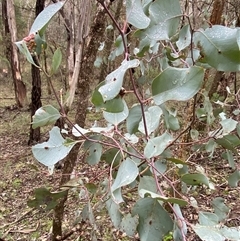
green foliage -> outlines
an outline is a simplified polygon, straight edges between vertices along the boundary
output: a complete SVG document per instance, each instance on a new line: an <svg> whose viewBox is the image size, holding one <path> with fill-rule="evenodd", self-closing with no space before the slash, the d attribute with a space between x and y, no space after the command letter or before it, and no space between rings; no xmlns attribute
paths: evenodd
<svg viewBox="0 0 240 241"><path fill-rule="evenodd" d="M52 60L51 70L51 74L55 74L57 71L62 61L62 54L60 49L58 48L54 53Z"/></svg>
<svg viewBox="0 0 240 241"><path fill-rule="evenodd" d="M32 151L35 158L43 164L49 167L49 168L53 168L56 163L64 158L69 153L72 148L77 142L75 141L68 140L63 138L58 127L53 127L51 131L49 133L50 136L48 141L40 144L38 144L32 147ZM48 157L51 156L51 158Z"/></svg>
<svg viewBox="0 0 240 241"><path fill-rule="evenodd" d="M58 203L59 199L63 198L66 194L66 191L57 192L53 193L44 187L43 188L39 188L34 190L34 194L35 198L31 200L28 201L28 205L29 207L43 209L47 211L48 211L55 208Z"/></svg>
<svg viewBox="0 0 240 241"><path fill-rule="evenodd" d="M49 23L54 16L63 6L65 2L66 1L62 1L54 4L52 4L45 8L37 17L32 25L30 30L30 34L33 33L39 32L39 35L42 37L44 34Z"/></svg>
<svg viewBox="0 0 240 241"><path fill-rule="evenodd" d="M239 229L219 224L226 219L229 209L224 203L222 198L217 198L212 201L214 213L199 212L199 224L192 225L183 214L181 208L190 204L186 196L191 195L192 190L206 189L210 192L215 189L210 176L206 176L204 168L190 159L200 152L210 161L216 150L223 151L231 169L235 168L235 156L239 151L240 141L239 137L240 127L236 118L240 111L238 106L234 113L227 111L228 103L215 102L221 107L216 110L203 87L205 68L213 68L220 71L240 71L239 29L220 26L196 30L192 28L190 16L185 16L189 21L181 23L182 13L180 1L174 0L163 1L159 0L152 1L126 0L126 20L135 31L130 50L128 48L127 38L122 31L115 41L115 47L108 59L112 61L124 52L124 59L120 66L106 76L105 80L96 87L90 99L98 111L102 111L102 115L108 126L94 126L88 129L76 125L72 126L72 133L77 140L64 139L58 127L51 129L49 141L32 147L34 157L43 164L52 169L57 162L67 156L74 145L79 142L83 142L82 149L86 154L86 162L91 165L106 165L109 170L109 176L103 175L99 177L100 183L83 184L79 196L89 198L80 216L83 220L88 219L94 227L94 213L90 196L100 193L99 203L104 204L115 227L125 232L131 237L137 232L141 241L155 241L172 239L177 241L186 240L188 229L192 228L201 240L239 240ZM37 110L32 125L38 127L53 123L60 117L59 112L50 105ZM44 41L43 35L51 18L62 7L60 3L47 9L49 16L41 14L29 33L38 31L40 37ZM51 73L55 74L61 62L61 53L58 48L53 55ZM16 44L25 55L30 63L33 63L32 54L24 40ZM240 171L236 170L226 178L230 186L236 187L240 179ZM42 205L41 195L50 194L45 189L34 201L28 204L32 206ZM123 204L129 195L133 196L131 202L127 207L127 212L122 212ZM154 68L156 75L150 79L146 72L156 65L156 58L159 66ZM182 111L180 102L187 102L191 112ZM133 96L136 101L131 107L127 95ZM182 151L181 141L187 141L188 148ZM207 128L203 131L198 122L204 123ZM98 1L105 8L104 2ZM50 207L56 205L54 200ZM132 69L136 70L134 75Z"/></svg>
<svg viewBox="0 0 240 241"><path fill-rule="evenodd" d="M46 126L47 125L54 124L60 117L61 116L58 110L52 106L51 105L47 105L38 109L33 117L33 120L32 125L33 129L37 128L38 127Z"/></svg>

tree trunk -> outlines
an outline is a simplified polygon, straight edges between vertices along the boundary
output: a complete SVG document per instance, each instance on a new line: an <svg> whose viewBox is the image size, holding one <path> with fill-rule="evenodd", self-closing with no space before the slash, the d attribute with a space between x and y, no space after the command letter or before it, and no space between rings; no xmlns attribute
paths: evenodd
<svg viewBox="0 0 240 241"><path fill-rule="evenodd" d="M97 11L95 19L90 30L88 44L85 48L85 52L83 57L84 61L81 61L81 70L80 72L78 89L79 95L77 110L75 118L75 122L80 126L84 128L86 116L86 113L90 91L90 87L93 83L94 77L93 67L100 41L102 41L103 36L105 29L106 20L105 19L105 12L101 7ZM70 179L70 175L74 169L78 155L79 145L75 145L65 160L63 169L63 173L61 183L66 183ZM62 236L62 220L64 212L64 205L67 199L67 195L58 205L55 209L54 213L53 226L53 241L57 241L57 236ZM81 35L85 37L85 34Z"/></svg>
<svg viewBox="0 0 240 241"><path fill-rule="evenodd" d="M32 82L31 101L31 122L33 121L33 117L36 111L42 106L41 97L41 77L39 68L35 67L37 66L32 65L32 70L31 68L32 76ZM33 129L31 124L30 126L30 134L28 143L29 145L33 143L34 142L38 142L40 139L40 128ZM36 0L35 13L36 18L40 12L43 11L45 2L45 0ZM33 57L35 63L38 65L37 58L35 57Z"/></svg>
<svg viewBox="0 0 240 241"><path fill-rule="evenodd" d="M6 56L11 66L12 75L14 86L16 104L19 108L24 106L24 102L26 98L26 87L22 80L21 76L20 65L17 47L15 43L17 40L17 32L15 14L14 5L13 0L2 0L2 16L5 27L5 31L4 35L6 50Z"/></svg>

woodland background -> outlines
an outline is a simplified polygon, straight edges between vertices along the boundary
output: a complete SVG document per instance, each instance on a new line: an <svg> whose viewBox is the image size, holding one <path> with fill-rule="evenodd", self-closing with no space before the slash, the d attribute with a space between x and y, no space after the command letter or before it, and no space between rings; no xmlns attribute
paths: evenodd
<svg viewBox="0 0 240 241"><path fill-rule="evenodd" d="M29 36L29 31L36 16L48 5L57 1L38 0L34 1L8 0L1 0L0 35L0 159L2 167L0 171L0 237L4 240L132 240L139 240L139 236L128 237L123 231L117 230L111 222L106 210L98 209L94 210L95 221L79 221L80 225L75 225L77 214L85 204L76 192L72 191L60 201L54 210L29 209L27 202L33 195L34 188L49 187L53 191L70 180L70 173L75 172L82 176L84 180L91 180L98 182L104 174L105 165L93 166L84 162L85 156L81 153L80 158L77 144L66 158L64 167L50 175L45 167L37 162L32 155L30 146L48 139L49 127L33 129L30 124L35 113L42 105L51 104L59 109L57 95L71 121L84 128L106 123L100 113L96 112L90 100L91 94L95 87L120 65L123 59L122 54L117 53L119 45L119 32L112 20L98 1L69 0L53 19L46 31L46 41L48 46L39 59L48 72L53 53L59 48L62 53L62 61L58 71L50 81L44 73L27 61L24 55L20 54L14 43ZM209 176L219 184L214 192L201 187L191 194L198 200L198 210L210 210L211 200L215 197L223 197L229 207L234 210L225 222L234 227L239 226L240 201L239 187L232 188L227 185L224 176L233 172L222 156L222 151L216 152L210 161L205 155L197 155L194 160L195 164L202 166ZM191 23L194 29L214 25L232 26L240 27L240 2L236 0L181 0L181 8L191 17ZM203 87L207 90L209 99L215 102L219 100L233 106L235 99L229 99L227 87L239 95L240 78L238 72L225 72L211 69L206 74ZM132 46L138 45L137 39L133 37L134 29L131 25L125 26L126 10L126 5L125 1L116 0L104 2L115 20L128 36L129 48L133 52ZM189 109L192 104L190 100L183 103L175 102L182 127L190 115ZM198 213L195 208L191 207L183 210L184 217L190 222L197 223ZM147 70L147 79L153 79L158 73L158 59L153 59ZM124 208L126 212L136 199L134 195L128 195ZM181 147L177 152L179 158L185 159L189 150ZM186 240L199 240L194 232L190 231ZM129 97L126 102L130 105L136 102L136 97ZM127 89L130 85L130 80L127 76L123 86ZM207 133L209 128L198 123L200 129ZM190 144L189 138L183 135L181 141ZM233 157L237 164L239 161L239 145L237 154ZM65 127L62 118L56 123L61 127ZM98 193L93 201L98 203ZM171 177L175 179L175 173L171 172ZM201 99L195 108L201 106ZM172 240L170 236L163 240ZM233 109L226 110L231 113ZM59 234L63 239L58 239Z"/></svg>

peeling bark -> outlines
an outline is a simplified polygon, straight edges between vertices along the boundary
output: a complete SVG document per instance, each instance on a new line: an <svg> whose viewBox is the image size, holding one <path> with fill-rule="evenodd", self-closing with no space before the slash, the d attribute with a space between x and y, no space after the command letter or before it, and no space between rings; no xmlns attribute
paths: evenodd
<svg viewBox="0 0 240 241"><path fill-rule="evenodd" d="M17 32L15 15L14 4L13 0L2 0L2 16L5 27L5 40L6 52L7 58L10 63L14 86L15 96L16 103L18 107L23 107L26 97L26 87L23 81L21 76L20 65L17 47L15 43L17 40Z"/></svg>

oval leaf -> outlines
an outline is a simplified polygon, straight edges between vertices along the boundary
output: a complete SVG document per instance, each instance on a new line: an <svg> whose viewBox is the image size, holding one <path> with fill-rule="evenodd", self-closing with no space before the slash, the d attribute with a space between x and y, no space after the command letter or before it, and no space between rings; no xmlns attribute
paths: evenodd
<svg viewBox="0 0 240 241"><path fill-rule="evenodd" d="M124 108L122 112L114 113L109 112L105 111L103 111L103 115L105 119L105 120L114 125L117 125L128 117L129 111L126 103L123 99Z"/></svg>
<svg viewBox="0 0 240 241"><path fill-rule="evenodd" d="M165 70L153 80L152 85L152 90L153 98L156 104L159 105L167 101L172 100L181 101L185 101L191 98L200 90L204 76L204 72L203 68L194 66L190 68L179 68L169 67Z"/></svg>
<svg viewBox="0 0 240 241"><path fill-rule="evenodd" d="M240 51L239 42L240 28L230 28L223 26L219 25L215 25L210 28L196 32L194 38L195 45L199 47L200 51L200 57L199 61L206 62L210 65L215 68L219 71L234 71L232 72L240 71Z"/></svg>
<svg viewBox="0 0 240 241"><path fill-rule="evenodd" d="M134 215L138 215L139 217L139 223L137 228L140 238L141 241L159 241L164 239L164 236L173 230L173 222L169 214L162 206L157 199L153 199L149 197L138 200L133 209L132 214Z"/></svg>
<svg viewBox="0 0 240 241"><path fill-rule="evenodd" d="M165 133L158 137L153 138L149 140L144 150L144 154L146 158L149 158L160 155L170 143L173 139L171 135L169 133L165 132Z"/></svg>
<svg viewBox="0 0 240 241"><path fill-rule="evenodd" d="M98 90L101 94L104 101L113 99L115 97L118 95L122 87L123 82L123 78L125 73L129 68L133 68L138 66L140 62L136 59L128 61L126 60L125 59L122 63L120 67L111 73L106 77L105 84L101 86Z"/></svg>
<svg viewBox="0 0 240 241"><path fill-rule="evenodd" d="M126 2L127 20L127 21L135 27L139 29L143 29L147 28L150 22L150 20L145 14L143 10L143 6L142 5L141 0L127 0Z"/></svg>
<svg viewBox="0 0 240 241"><path fill-rule="evenodd" d="M62 1L50 5L43 10L37 17L34 22L30 30L30 34L32 33L41 32L41 36L43 35L46 28L48 24L53 17L63 6L65 2L66 1Z"/></svg>
<svg viewBox="0 0 240 241"><path fill-rule="evenodd" d="M51 105L47 105L40 108L36 111L34 116L33 117L32 128L34 129L38 127L42 127L47 125L55 123L61 116L58 110L52 106Z"/></svg>
<svg viewBox="0 0 240 241"><path fill-rule="evenodd" d="M49 140L46 142L39 144L36 145L32 147L32 151L34 156L38 161L46 166L51 167L53 166L59 161L66 157L70 151L77 142L70 142L64 139L60 133L60 129L57 127L53 127L51 131L49 132L50 136Z"/></svg>
<svg viewBox="0 0 240 241"><path fill-rule="evenodd" d="M181 177L181 181L182 181L189 185L197 185L204 184L208 186L209 186L209 182L208 178L204 175L200 173L196 173L192 174L186 174Z"/></svg>
<svg viewBox="0 0 240 241"><path fill-rule="evenodd" d="M122 199L120 198L119 197L120 188L127 185L131 183L135 180L138 175L139 172L136 163L129 158L128 158L122 162L117 173L116 180L115 178L113 185L111 186L111 190L113 197L114 195L114 200L118 203L122 202Z"/></svg>
<svg viewBox="0 0 240 241"><path fill-rule="evenodd" d="M62 61L62 54L60 49L58 47L54 53L52 60L51 71L52 74L55 74L57 71Z"/></svg>

